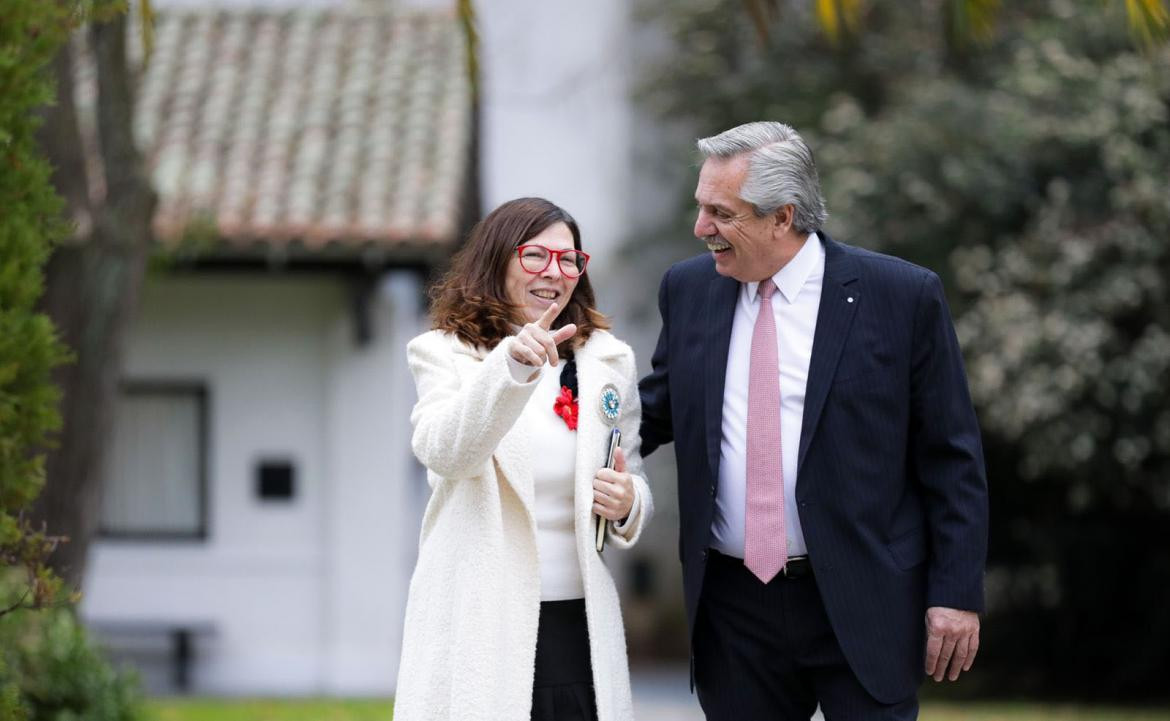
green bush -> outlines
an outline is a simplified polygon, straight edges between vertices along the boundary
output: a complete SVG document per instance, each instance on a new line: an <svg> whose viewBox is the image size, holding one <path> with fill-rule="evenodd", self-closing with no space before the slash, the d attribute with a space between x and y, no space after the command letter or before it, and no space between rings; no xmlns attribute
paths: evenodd
<svg viewBox="0 0 1170 721"><path fill-rule="evenodd" d="M686 128L685 141L663 163L678 182L682 227L668 241L679 248L693 217L693 138L757 119L787 120L801 131L815 151L830 215L827 229L835 238L902 256L938 271L946 283L985 440L992 507L987 619L978 668L989 675L988 692L1127 701L1166 699L1170 613L1160 599L1170 582L1170 556L1164 550L1170 507L1170 196L1170 45L1138 49L1127 34L1123 5L1087 0L1022 0L1004 4L1000 30L988 45L963 47L948 40L931 8L951 5L872 0L865 5L861 31L834 47L798 3L786 5L766 47L759 44L741 3L730 0L643 0L643 14L666 34L674 50L644 70L640 101L666 125Z"/></svg>
<svg viewBox="0 0 1170 721"><path fill-rule="evenodd" d="M0 721L27 721L28 717L26 709L20 700L19 689L15 682L10 679L2 657L0 657Z"/></svg>
<svg viewBox="0 0 1170 721"><path fill-rule="evenodd" d="M0 592L11 569L19 568L23 591L11 597L0 593L0 721L27 721L51 716L31 715L31 707L23 701L16 632L29 616L14 607L50 604L60 595L60 582L44 565L54 541L29 525L22 514L39 492L44 480L44 449L48 433L59 426L57 389L49 375L65 356L48 319L34 309L42 290L42 269L54 240L64 237L67 229L61 218L62 203L51 186L49 166L35 140L36 108L50 101L53 93L46 67L79 19L81 6L69 3L30 3L17 0L0 0L0 114L0 377Z"/></svg>
<svg viewBox="0 0 1170 721"><path fill-rule="evenodd" d="M133 721L143 718L141 694L137 680L132 674L116 671L103 658L73 614L66 607L38 610L23 610L0 617L0 721Z"/></svg>
<svg viewBox="0 0 1170 721"><path fill-rule="evenodd" d="M22 515L41 490L44 479L44 455L49 433L61 425L56 405L60 393L51 380L51 371L66 358L49 319L35 308L42 291L42 269L54 241L65 236L67 228L61 217L62 204L50 183L50 169L35 139L37 108L53 99L52 87L46 68L76 22L80 7L65 2L35 3L0 0L0 132L0 572L7 567L25 568L30 593L21 599L24 606L51 603L60 593L60 582L47 568L44 561L55 543L38 529L33 529ZM0 606L0 616L8 609Z"/></svg>

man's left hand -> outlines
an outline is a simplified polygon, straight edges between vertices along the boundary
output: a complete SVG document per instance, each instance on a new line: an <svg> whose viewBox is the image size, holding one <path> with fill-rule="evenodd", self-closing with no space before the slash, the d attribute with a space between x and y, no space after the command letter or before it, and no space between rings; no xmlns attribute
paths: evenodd
<svg viewBox="0 0 1170 721"><path fill-rule="evenodd" d="M927 635L925 673L939 683L945 677L952 681L957 680L961 672L970 670L979 647L979 634L980 622L978 614L974 612L943 607L929 607L925 618Z"/></svg>

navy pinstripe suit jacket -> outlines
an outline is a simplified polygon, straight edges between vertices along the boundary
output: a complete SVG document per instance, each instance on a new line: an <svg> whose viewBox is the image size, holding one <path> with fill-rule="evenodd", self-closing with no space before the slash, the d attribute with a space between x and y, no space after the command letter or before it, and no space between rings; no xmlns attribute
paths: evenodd
<svg viewBox="0 0 1170 721"><path fill-rule="evenodd" d="M924 676L925 608L935 606L981 611L988 528L988 501L980 435L969 394L963 364L940 281L934 273L899 259L840 244L820 232L826 251L825 274L809 369L799 452L796 501L814 573L828 616L852 670L870 693L885 704L899 701L914 693ZM688 620L692 630L705 570L720 458L724 381L738 282L717 274L710 254L674 264L663 277L658 298L663 325L652 360L652 373L641 381L643 455L673 440L677 457L680 524L679 548Z"/></svg>

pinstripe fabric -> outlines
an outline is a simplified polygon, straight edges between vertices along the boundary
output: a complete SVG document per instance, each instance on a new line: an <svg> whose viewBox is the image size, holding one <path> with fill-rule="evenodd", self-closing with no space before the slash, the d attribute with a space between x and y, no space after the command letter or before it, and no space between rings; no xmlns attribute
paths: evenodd
<svg viewBox="0 0 1170 721"><path fill-rule="evenodd" d="M744 563L762 582L767 583L784 567L787 559L787 541L784 512L784 482L781 454L779 369L775 322L770 299L777 288L771 278L766 278L758 286L760 305L751 341L746 452L746 483L747 489L745 523Z"/></svg>
<svg viewBox="0 0 1170 721"><path fill-rule="evenodd" d="M795 484L796 505L822 605L850 668L870 696L882 703L897 703L914 694L924 675L924 609L934 605L982 612L989 506L979 430L967 387L962 360L939 279L933 272L898 259L840 244L823 234L825 270L806 388ZM658 297L663 326L652 361L652 373L639 383L644 414L641 434L643 454L673 440L677 460L680 527L679 548L688 618L694 631L705 579L718 471L724 377L738 283L717 274L709 254L678 263L665 273Z"/></svg>

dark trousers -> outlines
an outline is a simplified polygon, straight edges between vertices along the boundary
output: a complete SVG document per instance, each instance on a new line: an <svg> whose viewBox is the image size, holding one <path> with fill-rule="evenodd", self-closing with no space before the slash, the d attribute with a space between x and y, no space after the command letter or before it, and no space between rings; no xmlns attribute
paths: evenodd
<svg viewBox="0 0 1170 721"><path fill-rule="evenodd" d="M597 721L585 603L584 599L541 602L537 640L531 721Z"/></svg>
<svg viewBox="0 0 1170 721"><path fill-rule="evenodd" d="M917 718L918 702L914 696L894 705L881 704L868 694L850 669L830 625L812 573L792 579L779 574L766 585L747 570L741 560L711 551L709 557L694 632L693 645L696 683L699 699L708 721L808 721L819 701L826 721L911 721Z"/></svg>

